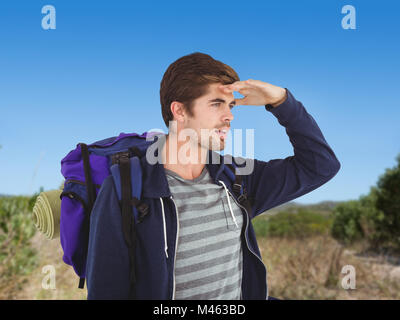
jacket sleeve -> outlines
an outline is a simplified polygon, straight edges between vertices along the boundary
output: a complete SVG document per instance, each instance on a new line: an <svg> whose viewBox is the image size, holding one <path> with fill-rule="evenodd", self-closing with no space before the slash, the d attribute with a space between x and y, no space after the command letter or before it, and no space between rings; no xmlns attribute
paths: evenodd
<svg viewBox="0 0 400 320"><path fill-rule="evenodd" d="M129 276L130 274L128 249L123 239L122 230L121 212L112 176L108 176L104 181L98 195L91 214L88 252L86 269L88 296L88 300L97 299L129 299L129 283L130 285Z"/></svg>
<svg viewBox="0 0 400 320"><path fill-rule="evenodd" d="M274 108L268 104L264 107L277 118L279 123L286 128L286 132L294 149L294 155L281 159L273 159L267 162L254 159L252 173L244 176L248 194L252 199L252 218L267 210L297 198L314 190L333 178L340 169L340 163L326 141L321 131L312 116L308 114L301 102L297 101L287 88L287 98L283 103Z"/></svg>

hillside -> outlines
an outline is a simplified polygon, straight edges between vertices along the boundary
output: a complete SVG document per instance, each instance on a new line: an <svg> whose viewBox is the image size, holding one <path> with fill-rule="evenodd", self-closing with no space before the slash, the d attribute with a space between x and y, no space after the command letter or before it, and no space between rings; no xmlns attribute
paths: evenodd
<svg viewBox="0 0 400 320"><path fill-rule="evenodd" d="M286 211L294 213L297 213L299 209L303 209L324 214L330 214L335 207L336 206L342 202L328 201L324 201L314 204L302 204L291 201L286 203L266 211L262 214L271 215L273 215L281 211Z"/></svg>

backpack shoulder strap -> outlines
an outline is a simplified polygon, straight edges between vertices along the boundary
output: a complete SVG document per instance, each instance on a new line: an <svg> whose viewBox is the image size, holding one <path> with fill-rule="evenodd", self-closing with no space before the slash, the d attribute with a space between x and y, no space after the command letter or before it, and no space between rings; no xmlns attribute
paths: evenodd
<svg viewBox="0 0 400 320"><path fill-rule="evenodd" d="M236 163L234 166L233 162L234 163L233 161L232 164L228 163L224 163L224 164L227 169L224 170L229 170L227 173L231 178L234 177L232 180L233 181L232 188L233 192L235 195L238 201L241 205L245 207L248 212L249 216L251 216L252 206L252 200L247 194L246 186L244 185L243 180L243 175L240 175L236 174Z"/></svg>
<svg viewBox="0 0 400 320"><path fill-rule="evenodd" d="M227 167L230 169L225 169L225 171L230 178L231 178L233 182L232 187L234 193L238 198L243 194L245 190L242 184L243 184L243 176L241 175L237 175L236 172L236 166L232 164L228 163L224 163L225 168ZM228 172L226 171L229 170Z"/></svg>
<svg viewBox="0 0 400 320"><path fill-rule="evenodd" d="M134 156L132 156L132 150L125 152L121 152L117 153L112 156L112 165L110 169L114 181L121 207L122 223L122 230L125 241L127 245L130 259L130 268L131 298L133 298L133 287L136 281L135 259L136 237L136 223L141 221L148 212L148 207L146 203L140 201L142 188L142 172L140 162L139 151L135 147Z"/></svg>
<svg viewBox="0 0 400 320"><path fill-rule="evenodd" d="M90 217L96 198L96 189L92 178L89 154L88 147L85 143L79 143L81 149L81 153L83 164L85 179L88 203L88 213L86 217L85 226L86 229L85 234L87 238L85 239L86 251L87 253L89 240L88 238L90 230ZM82 289L84 288L85 278L80 276L79 281L78 288Z"/></svg>
<svg viewBox="0 0 400 320"><path fill-rule="evenodd" d="M110 169L115 185L118 197L122 208L123 202L132 206L134 217L136 222L141 222L148 212L148 206L140 200L142 192L142 171L140 161L139 150L136 149L134 155L131 151L115 153L112 157L112 165Z"/></svg>
<svg viewBox="0 0 400 320"><path fill-rule="evenodd" d="M85 180L88 198L88 211L90 215L90 213L93 207L94 203L96 199L96 191L95 186L92 179L90 162L89 161L89 155L88 146L84 143L80 143L82 159L84 168Z"/></svg>

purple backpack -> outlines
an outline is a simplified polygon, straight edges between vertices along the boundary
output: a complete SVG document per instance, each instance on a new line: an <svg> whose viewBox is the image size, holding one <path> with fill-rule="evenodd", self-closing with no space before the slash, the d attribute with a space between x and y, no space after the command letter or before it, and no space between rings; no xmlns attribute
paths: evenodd
<svg viewBox="0 0 400 320"><path fill-rule="evenodd" d="M141 171L139 158L144 155L148 147L153 141L154 136L160 134L159 132L145 132L141 134L133 133L128 134L122 133L117 137L108 138L88 145L80 143L61 160L61 172L65 179L63 191L60 196L61 202L60 233L60 239L63 252L63 261L74 268L75 273L80 277L78 288L83 288L86 275L86 264L89 236L90 214L103 181L111 174L121 186L120 195L124 238L129 250L130 261L133 266L135 244L134 223L135 219L142 219L148 212L147 205L140 201L141 191ZM135 271L131 270L131 282L135 283ZM131 180L136 182L131 184Z"/></svg>

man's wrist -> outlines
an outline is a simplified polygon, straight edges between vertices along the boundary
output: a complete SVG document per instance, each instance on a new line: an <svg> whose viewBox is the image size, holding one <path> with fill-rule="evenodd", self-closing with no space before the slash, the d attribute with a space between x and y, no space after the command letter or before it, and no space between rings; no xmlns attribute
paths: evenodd
<svg viewBox="0 0 400 320"><path fill-rule="evenodd" d="M282 103L286 101L287 97L287 93L286 88L281 88L283 89L282 94L282 96L275 101L273 101L273 102L268 105L270 105L275 108L282 104Z"/></svg>

